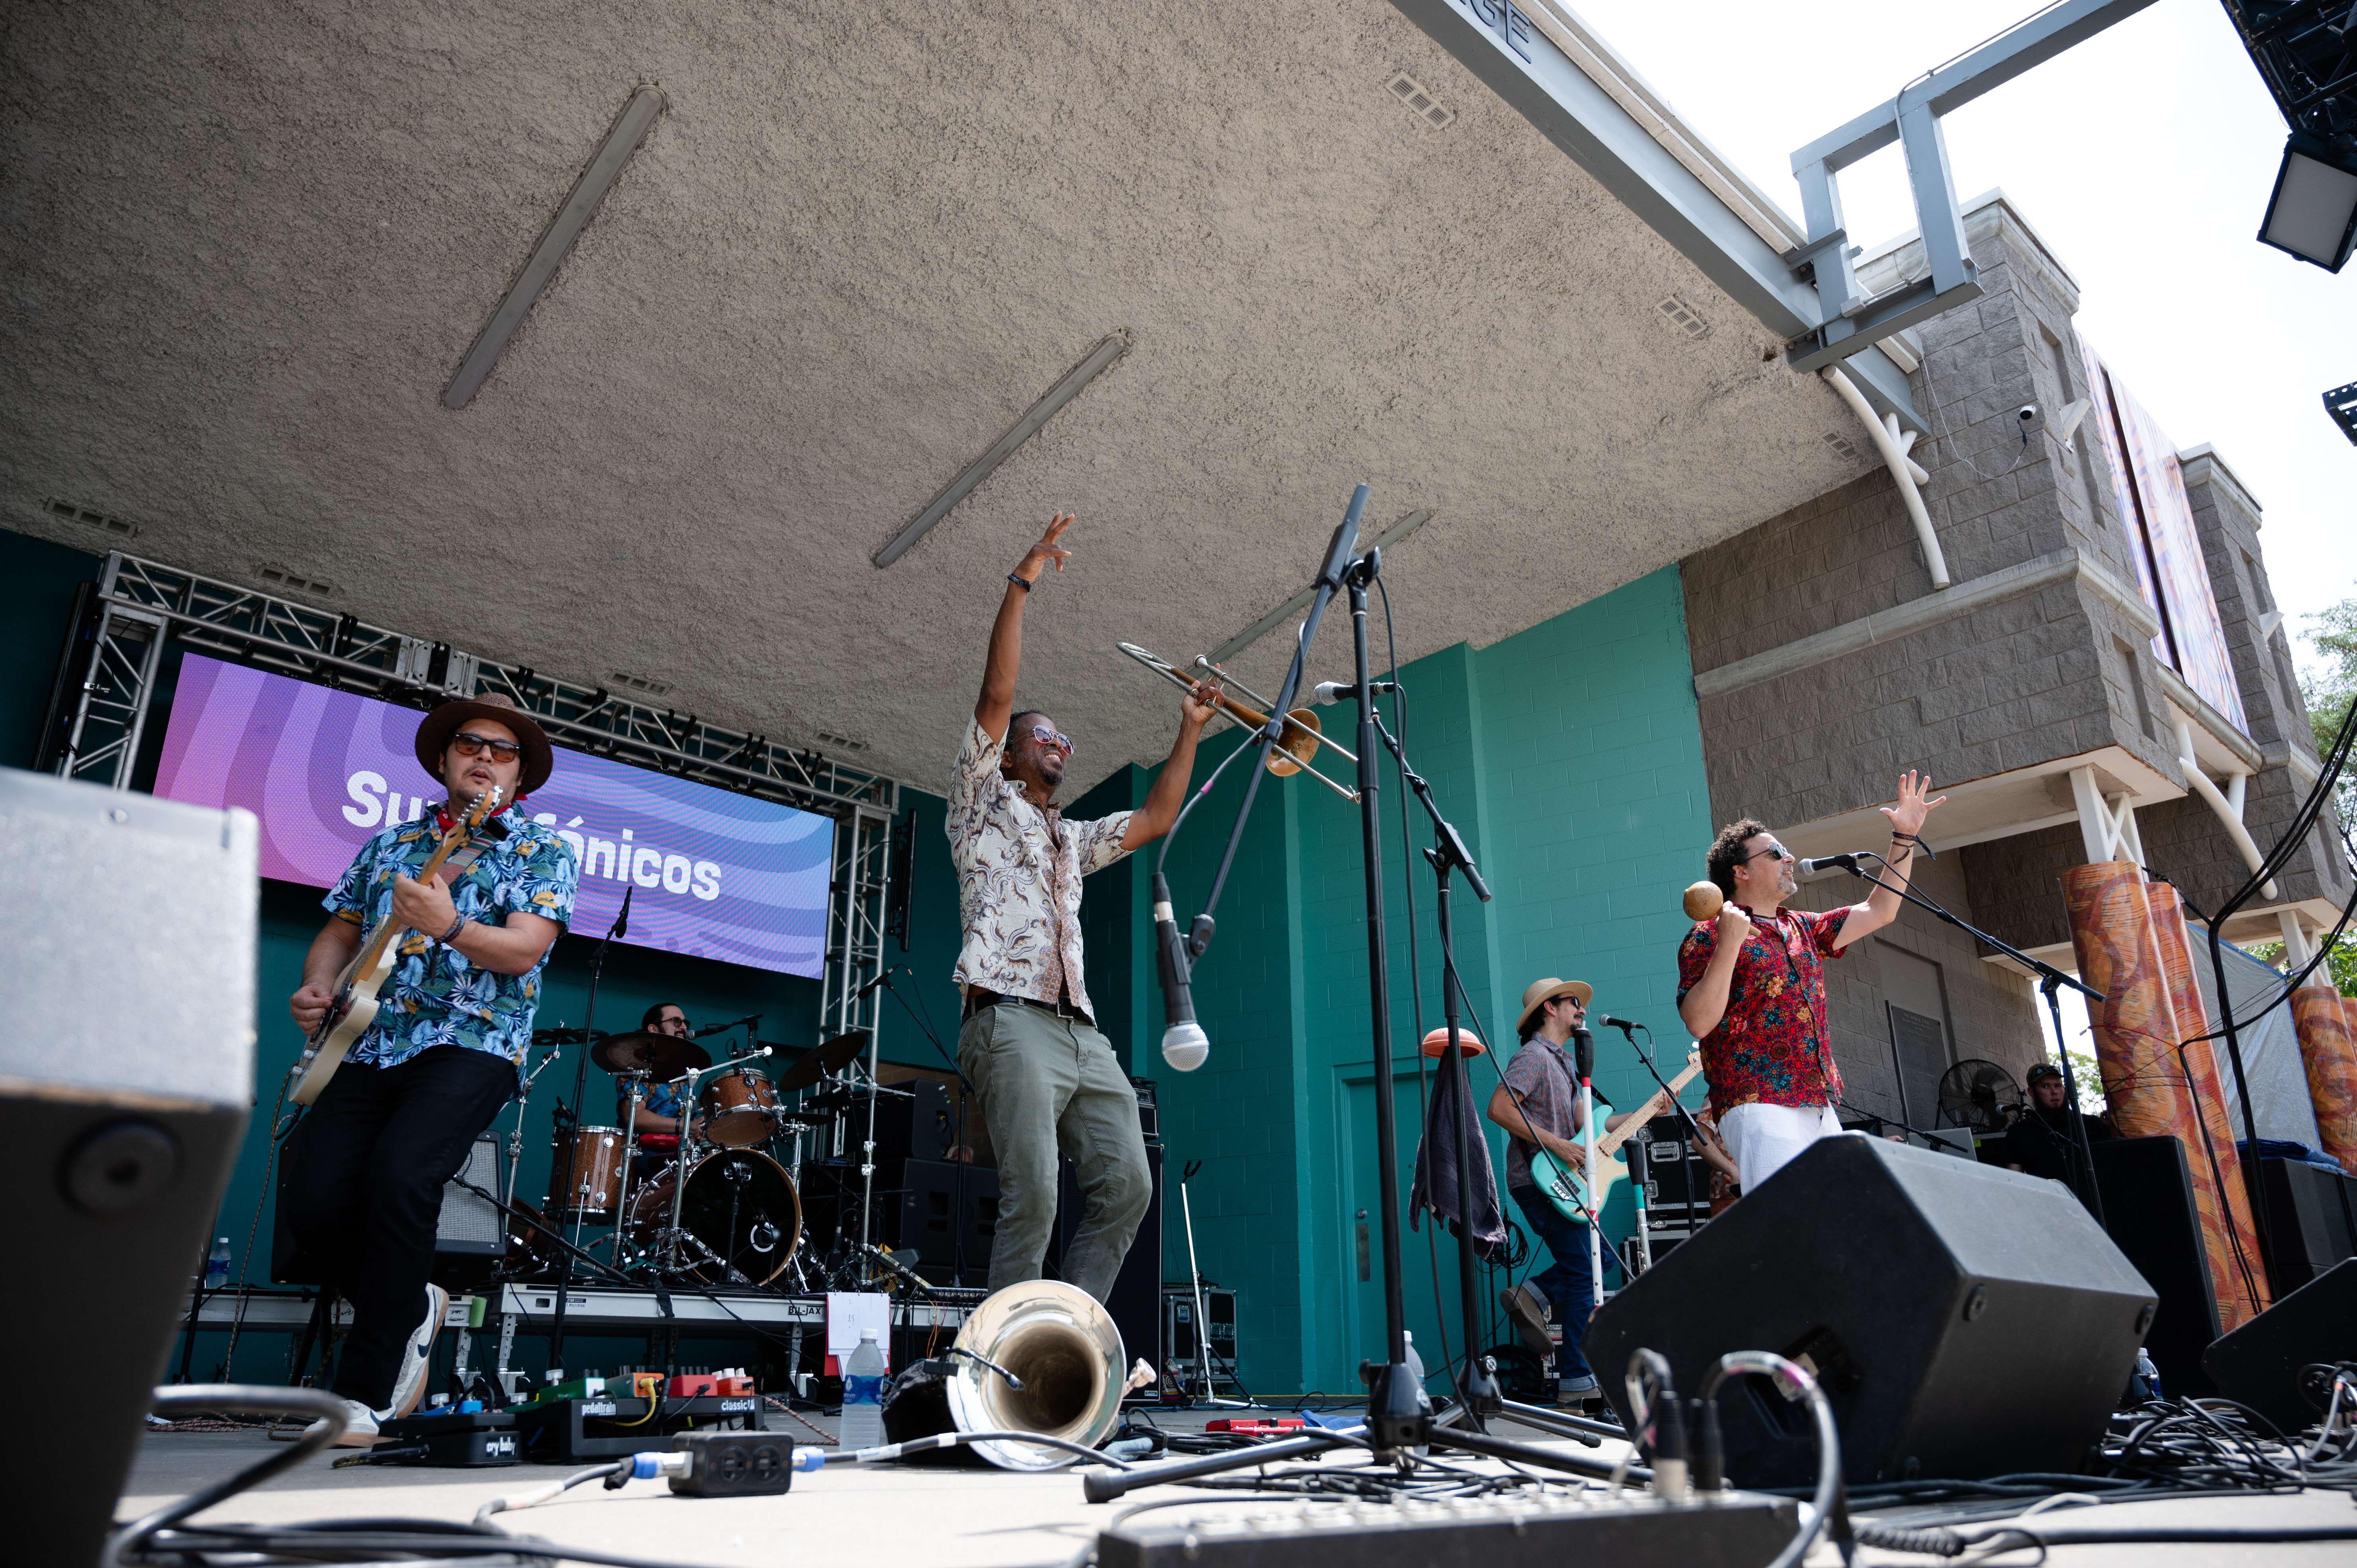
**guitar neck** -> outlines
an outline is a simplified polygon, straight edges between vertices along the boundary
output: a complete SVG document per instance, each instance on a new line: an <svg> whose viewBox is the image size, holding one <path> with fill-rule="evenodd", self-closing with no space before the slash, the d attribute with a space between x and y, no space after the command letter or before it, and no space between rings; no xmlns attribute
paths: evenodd
<svg viewBox="0 0 2357 1568"><path fill-rule="evenodd" d="M1674 1100L1677 1091L1702 1071L1699 1060L1695 1058L1664 1090L1657 1090L1630 1120L1598 1141L1597 1147L1599 1155L1609 1155Z"/></svg>
<svg viewBox="0 0 2357 1568"><path fill-rule="evenodd" d="M385 948L392 940L411 928L395 923L388 915L347 970L347 978L367 973L381 961ZM422 883L436 876L448 859L470 834L471 824L463 821L440 840L414 879Z"/></svg>

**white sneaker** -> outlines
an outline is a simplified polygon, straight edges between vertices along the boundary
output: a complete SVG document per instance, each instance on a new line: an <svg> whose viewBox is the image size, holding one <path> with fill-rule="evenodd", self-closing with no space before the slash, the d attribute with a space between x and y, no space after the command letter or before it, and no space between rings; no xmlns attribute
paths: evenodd
<svg viewBox="0 0 2357 1568"><path fill-rule="evenodd" d="M409 1416L423 1399L435 1341L447 1311L450 1298L442 1287L429 1283L426 1288L427 1311L404 1347L402 1364L395 1380L392 1399L382 1413L390 1420Z"/></svg>
<svg viewBox="0 0 2357 1568"><path fill-rule="evenodd" d="M379 1439L379 1423L376 1412L356 1401L345 1400L348 1421L345 1430L334 1442L333 1446L371 1448ZM306 1435L317 1431L327 1423L320 1420L306 1427Z"/></svg>

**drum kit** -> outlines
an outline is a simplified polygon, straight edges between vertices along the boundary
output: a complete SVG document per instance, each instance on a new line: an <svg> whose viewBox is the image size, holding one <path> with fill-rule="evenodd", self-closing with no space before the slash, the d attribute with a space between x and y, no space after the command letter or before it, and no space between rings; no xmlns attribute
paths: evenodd
<svg viewBox="0 0 2357 1568"><path fill-rule="evenodd" d="M802 1170L804 1138L823 1132L821 1153L841 1155L843 1119L879 1090L838 1077L867 1049L868 1035L861 1029L824 1041L774 1079L762 1064L770 1048L740 1052L716 1064L705 1047L687 1036L644 1029L586 1040L579 1030L549 1030L535 1038L548 1045L589 1044L589 1058L614 1077L617 1092L615 1124L573 1124L559 1109L544 1218L572 1230L577 1246L583 1227L612 1227L608 1237L587 1244L593 1251L610 1242L612 1263L623 1273L708 1286L809 1290L837 1284L838 1260L812 1258L804 1245L804 1209L794 1173ZM510 1250L508 1273L542 1273L556 1262L524 1225ZM679 1122L677 1133L638 1132L659 1093ZM823 1085L826 1090L790 1106L786 1098Z"/></svg>

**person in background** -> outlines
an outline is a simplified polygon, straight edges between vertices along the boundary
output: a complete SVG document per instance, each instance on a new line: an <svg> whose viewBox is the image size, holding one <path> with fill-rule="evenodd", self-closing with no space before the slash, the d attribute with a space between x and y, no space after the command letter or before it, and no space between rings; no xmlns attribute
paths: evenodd
<svg viewBox="0 0 2357 1568"><path fill-rule="evenodd" d="M2083 1127L2089 1143L2109 1140L2115 1135L2104 1119L2084 1115L2065 1104L2065 1083L2059 1066L2042 1061L2030 1069L2026 1078L2029 1101L2007 1132L2005 1142L2007 1168L2061 1182L2080 1191L2083 1163L2078 1135Z"/></svg>
<svg viewBox="0 0 2357 1568"><path fill-rule="evenodd" d="M681 1107L676 1090L665 1083L649 1084L643 1101L637 1109L631 1130L633 1136L651 1134L676 1138L679 1132ZM681 1006L667 1002L651 1006L642 1015L640 1030L692 1040L694 1033Z"/></svg>
<svg viewBox="0 0 2357 1568"><path fill-rule="evenodd" d="M1598 1381L1584 1355L1584 1331L1597 1304L1587 1224L1566 1217L1538 1188L1531 1156L1540 1147L1575 1171L1585 1165L1579 1136L1579 1083L1567 1043L1583 1022L1593 990L1587 982L1547 978L1526 987L1517 1029L1521 1043L1486 1107L1488 1118L1509 1133L1507 1189L1553 1258L1550 1267L1500 1297L1528 1347L1545 1343L1545 1322L1532 1295L1544 1296L1562 1332L1556 1358L1557 1405L1580 1406L1601 1398ZM1599 1137L1632 1119L1632 1112L1610 1114L1596 1131Z"/></svg>

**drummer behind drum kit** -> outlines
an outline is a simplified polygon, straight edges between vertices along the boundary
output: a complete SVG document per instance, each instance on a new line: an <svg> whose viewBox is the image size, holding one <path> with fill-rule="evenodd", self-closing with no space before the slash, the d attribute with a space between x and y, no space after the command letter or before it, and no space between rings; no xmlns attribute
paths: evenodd
<svg viewBox="0 0 2357 1568"><path fill-rule="evenodd" d="M591 1060L616 1077L618 1125L567 1125L562 1111L554 1135L552 1184L571 1172L566 1191L548 1193L547 1218L578 1234L583 1227L612 1226L613 1263L621 1270L716 1286L815 1290L845 1284L803 1254L803 1210L793 1171L801 1168L804 1133L834 1125L873 1090L845 1086L789 1109L782 1097L812 1088L856 1060L866 1047L866 1032L856 1031L822 1043L775 1080L757 1063L771 1054L768 1047L715 1065L707 1050L687 1038L648 1030L601 1037L591 1048ZM684 1113L679 1133L627 1133L656 1085L670 1087ZM525 1226L510 1251L509 1270L538 1272L555 1262ZM770 1151L787 1137L793 1143L783 1164Z"/></svg>

